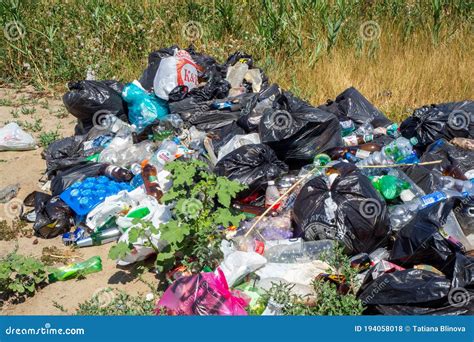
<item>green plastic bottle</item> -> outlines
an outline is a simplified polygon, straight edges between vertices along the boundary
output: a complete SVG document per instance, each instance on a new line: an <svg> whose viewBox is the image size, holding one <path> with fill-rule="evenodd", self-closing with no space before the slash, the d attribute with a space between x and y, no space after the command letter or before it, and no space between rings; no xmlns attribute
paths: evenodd
<svg viewBox="0 0 474 342"><path fill-rule="evenodd" d="M87 260L86 261L68 265L55 270L49 274L49 282L62 281L71 279L76 277L80 275L85 275L101 271L102 269L102 262L100 256L94 256Z"/></svg>
<svg viewBox="0 0 474 342"><path fill-rule="evenodd" d="M390 200L397 198L403 190L408 189L411 187L409 183L394 176L390 175L386 175L378 177L370 177L373 185L385 199Z"/></svg>

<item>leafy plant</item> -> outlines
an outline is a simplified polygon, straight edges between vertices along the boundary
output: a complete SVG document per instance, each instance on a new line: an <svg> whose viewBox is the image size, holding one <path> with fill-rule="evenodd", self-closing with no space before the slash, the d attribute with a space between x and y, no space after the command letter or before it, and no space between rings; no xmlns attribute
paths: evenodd
<svg viewBox="0 0 474 342"><path fill-rule="evenodd" d="M173 185L169 191L162 197L162 201L167 204L171 204L173 217L170 221L162 224L158 227L154 227L152 223L137 219L129 232L129 244L122 242L112 247L108 256L113 259L119 259L131 251L131 245L140 238L146 240L146 245L155 249L157 253L156 262L156 267L159 272L167 271L178 264L184 264L193 272L200 272L204 266L216 267L221 259L220 244L223 238L223 227L236 226L246 217L241 214L235 215L230 208L231 200L245 187L238 183L216 175L208 171L207 165L203 162L198 160L190 161L175 161L166 165L166 169L172 174ZM152 235L160 233L160 240L166 242L167 246L159 251L152 240Z"/></svg>
<svg viewBox="0 0 474 342"><path fill-rule="evenodd" d="M47 279L47 272L44 264L40 261L32 257L20 255L15 251L4 258L0 260L0 295L3 297L14 297L19 298L26 295L30 295L34 294L38 287L46 283Z"/></svg>
<svg viewBox="0 0 474 342"><path fill-rule="evenodd" d="M82 303L80 303L75 315L104 315L113 316L120 315L129 315L138 316L153 315L155 301L152 299L157 298L156 292L151 299L141 295L133 296L123 291L107 288L97 293L90 299ZM56 302L55 306L62 311L65 309Z"/></svg>
<svg viewBox="0 0 474 342"><path fill-rule="evenodd" d="M361 315L364 308L361 301L356 296L356 280L357 270L351 268L349 258L344 254L341 246L336 245L332 253L323 257L330 266L329 272L344 280L341 285L346 288L343 294L334 283L320 279L315 279L312 284L314 296L302 296L293 292L294 284L276 283L272 283L272 287L261 297L261 300L266 306L270 300L275 304L281 308L281 313L285 315Z"/></svg>
<svg viewBox="0 0 474 342"><path fill-rule="evenodd" d="M61 138L61 137L60 133L56 130L57 131L42 132L39 136L40 141L40 145L45 148L47 147L53 142Z"/></svg>

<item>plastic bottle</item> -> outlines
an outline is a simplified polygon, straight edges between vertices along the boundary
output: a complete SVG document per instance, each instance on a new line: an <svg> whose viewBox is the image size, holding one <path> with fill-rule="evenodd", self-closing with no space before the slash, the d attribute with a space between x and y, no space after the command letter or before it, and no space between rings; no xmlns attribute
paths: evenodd
<svg viewBox="0 0 474 342"><path fill-rule="evenodd" d="M54 270L53 272L49 274L49 282L69 280L76 277L80 275L83 276L92 273L98 272L102 270L102 262L100 256L95 256L85 261L73 264Z"/></svg>
<svg viewBox="0 0 474 342"><path fill-rule="evenodd" d="M322 253L331 253L334 246L334 241L330 240L304 241L300 239L294 241L290 240L268 241L264 255L267 259L268 262L281 263L294 263L308 261L319 260Z"/></svg>
<svg viewBox="0 0 474 342"><path fill-rule="evenodd" d="M368 135L373 135L374 133L374 127L368 122L366 122L360 126L355 130L354 134L359 136Z"/></svg>
<svg viewBox="0 0 474 342"><path fill-rule="evenodd" d="M398 229L402 227L407 223L413 219L417 212L432 205L446 200L452 198L463 198L474 195L474 190L470 193L466 192L462 193L458 191L448 190L441 191L437 191L430 194L419 197L405 203L392 207L390 211L390 217L391 225L393 229Z"/></svg>
<svg viewBox="0 0 474 342"><path fill-rule="evenodd" d="M382 148L381 152L375 152L367 158L357 163L358 166L379 165L384 165L391 164L399 162L408 157L414 154L413 149L413 145L416 145L417 141L416 137L409 140L403 137L400 137L395 140L389 144Z"/></svg>
<svg viewBox="0 0 474 342"><path fill-rule="evenodd" d="M265 195L265 207L268 208L273 205L272 209L278 209L281 203L276 203L278 204L272 205L279 199L280 195L280 194L276 185L275 186L275 182L271 180L272 181L268 181L268 183Z"/></svg>
<svg viewBox="0 0 474 342"><path fill-rule="evenodd" d="M355 129L355 125L353 121L349 119L349 120L344 121L340 121L341 131L342 136L344 137L351 134Z"/></svg>
<svg viewBox="0 0 474 342"><path fill-rule="evenodd" d="M110 228L100 231L94 232L89 236L76 241L76 246L81 247L96 246L105 244L110 242L117 241L121 235L120 229L116 228Z"/></svg>
<svg viewBox="0 0 474 342"><path fill-rule="evenodd" d="M346 153L350 153L356 157L362 159L369 157L372 152L379 151L382 149L382 145L375 143L365 143L357 146L335 147L328 150L325 153L329 155L331 159L336 160L341 157L345 156Z"/></svg>
<svg viewBox="0 0 474 342"><path fill-rule="evenodd" d="M468 178L466 176L458 166L454 165L449 165L442 172L444 176L449 176L457 179L464 180L468 180Z"/></svg>
<svg viewBox="0 0 474 342"><path fill-rule="evenodd" d="M176 158L176 154L178 150L178 145L174 141L168 140L164 140L160 147L150 159L150 163L157 167L158 170L162 170L165 164L172 161Z"/></svg>
<svg viewBox="0 0 474 342"><path fill-rule="evenodd" d="M390 200L394 199L400 196L400 193L404 190L410 188L410 184L407 182L396 177L392 175L385 175L378 177L373 177L371 180L374 186L382 195L385 199Z"/></svg>
<svg viewBox="0 0 474 342"><path fill-rule="evenodd" d="M130 170L117 166L109 164L104 164L104 166L100 169L99 174L104 175L110 179L111 179L118 182L128 182L133 178L133 174Z"/></svg>
<svg viewBox="0 0 474 342"><path fill-rule="evenodd" d="M157 171L156 167L151 164L146 160L142 164L142 176L146 191L147 194L153 197L159 201L163 195L163 193L160 188L157 179Z"/></svg>
<svg viewBox="0 0 474 342"><path fill-rule="evenodd" d="M342 138L345 146L354 146L370 142L374 139L374 135L370 134L361 135L357 135L353 134Z"/></svg>

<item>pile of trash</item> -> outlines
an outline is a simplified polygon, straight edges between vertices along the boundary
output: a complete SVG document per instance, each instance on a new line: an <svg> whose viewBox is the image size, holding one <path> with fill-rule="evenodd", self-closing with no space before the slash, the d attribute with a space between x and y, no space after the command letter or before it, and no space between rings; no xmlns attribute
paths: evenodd
<svg viewBox="0 0 474 342"><path fill-rule="evenodd" d="M353 87L319 106L314 106L273 84L249 55L237 51L222 64L206 54L173 46L150 53L147 67L139 79L127 84L114 81L85 80L69 83L69 91L62 97L66 108L78 121L74 136L55 141L44 151L51 194L34 192L24 202L35 208L23 216L34 224L35 235L47 239L62 236L65 243L84 247L120 241L133 246L133 252L121 256L116 263L125 266L166 250L167 243L161 227L175 217L176 202L162 200L173 184L173 176L167 167L175 160L203 162L209 172L244 185L232 200L231 210L243 218L237 226L225 227L216 223L214 229L228 231L221 245L222 258L219 266L196 273L187 273L185 263L173 265L174 271L170 285L156 305L171 314L195 315L202 314L245 315L250 298L273 282L293 283L305 290L315 278L329 272L322 253L330 253L336 243L342 245L358 275L357 294L369 314L473 314L474 273L474 102L469 100L421 107L399 125L391 121ZM13 128L9 124L0 130L0 147L24 149L33 143L19 133L16 145L4 138ZM139 221L152 223L146 241L129 236L130 229ZM279 314L274 309L265 313Z"/></svg>

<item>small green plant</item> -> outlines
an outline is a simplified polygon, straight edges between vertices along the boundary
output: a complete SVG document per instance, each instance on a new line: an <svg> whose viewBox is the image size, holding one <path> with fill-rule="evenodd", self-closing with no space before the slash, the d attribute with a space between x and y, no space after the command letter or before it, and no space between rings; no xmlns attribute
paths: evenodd
<svg viewBox="0 0 474 342"><path fill-rule="evenodd" d="M31 228L27 224L26 222L18 219L14 219L10 224L5 220L0 220L0 241L8 241L16 239L20 236L31 237L33 232Z"/></svg>
<svg viewBox="0 0 474 342"><path fill-rule="evenodd" d="M0 99L0 106L6 106L10 107L14 105L13 101L11 99L5 98L4 99Z"/></svg>
<svg viewBox="0 0 474 342"><path fill-rule="evenodd" d="M349 258L345 255L341 246L336 245L332 253L322 257L330 266L329 271L338 278L342 279L341 284L344 288L344 294L334 283L321 279L315 279L312 284L314 296L303 296L293 293L294 284L276 283L272 283L272 287L261 297L261 301L266 305L271 300L281 307L282 314L287 315L361 315L364 308L361 301L356 296L356 280L357 270L351 268Z"/></svg>
<svg viewBox="0 0 474 342"><path fill-rule="evenodd" d="M47 280L47 272L44 264L40 261L32 257L20 255L15 251L0 260L0 296L10 298L8 297L20 298L29 295L33 295L40 286L46 284Z"/></svg>
<svg viewBox="0 0 474 342"><path fill-rule="evenodd" d="M76 311L76 315L109 315L107 316L127 315L140 316L153 315L155 303L154 299L158 298L157 293L153 293L153 298L147 298L146 296L140 295L133 296L123 291L107 288L98 292L90 299L79 305L79 309ZM56 302L55 306L60 310L64 312L64 308Z"/></svg>
<svg viewBox="0 0 474 342"><path fill-rule="evenodd" d="M19 118L19 111L15 109L14 109L10 111L10 113L12 116L12 117L16 119Z"/></svg>
<svg viewBox="0 0 474 342"><path fill-rule="evenodd" d="M35 118L35 121L32 123L25 121L17 121L18 125L25 129L25 130L33 132L40 132L43 128L42 123L42 119L39 118Z"/></svg>
<svg viewBox="0 0 474 342"><path fill-rule="evenodd" d="M155 249L157 253L155 266L159 272L166 271L179 264L186 265L191 272L200 272L205 266L216 267L221 260L220 244L224 235L222 227L237 226L245 216L241 214L235 215L230 208L231 200L245 187L238 183L216 175L210 172L203 161L193 160L188 162L178 161L167 164L165 168L172 174L173 184L171 188L161 199L164 203L173 205L172 213L174 217L169 221L155 228L152 223L141 220L135 220L135 226L129 229L129 244L121 242L111 248L108 256L113 259L119 259L131 251L131 245L140 238L147 241L146 245ZM160 240L167 243L166 247L160 251L152 242L151 235L160 233Z"/></svg>
<svg viewBox="0 0 474 342"><path fill-rule="evenodd" d="M43 132L39 135L40 145L41 146L45 148L49 146L51 143L61 138L61 136L58 132L57 130L55 131Z"/></svg>
<svg viewBox="0 0 474 342"><path fill-rule="evenodd" d="M21 107L20 110L23 116L24 115L31 115L35 113L36 111L37 110L33 107L30 108L26 107Z"/></svg>

